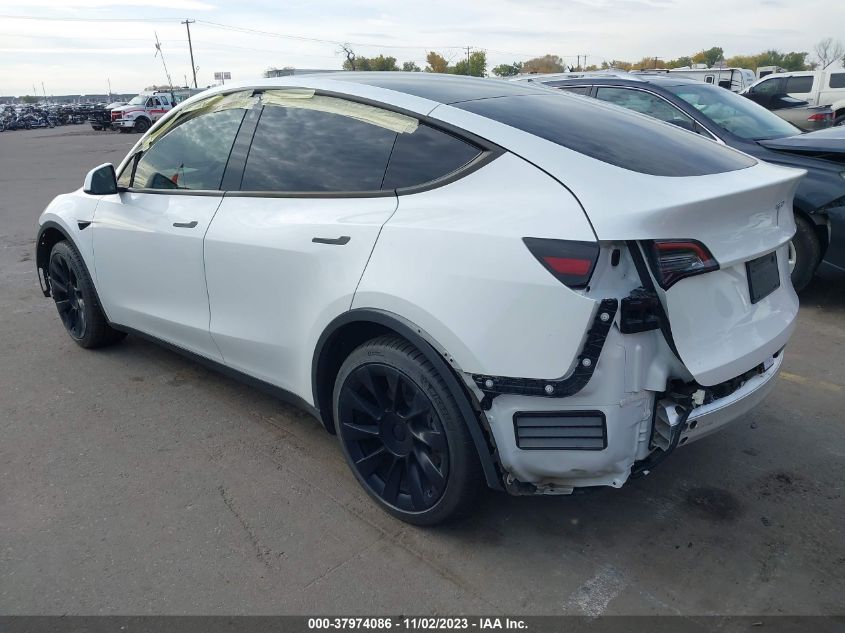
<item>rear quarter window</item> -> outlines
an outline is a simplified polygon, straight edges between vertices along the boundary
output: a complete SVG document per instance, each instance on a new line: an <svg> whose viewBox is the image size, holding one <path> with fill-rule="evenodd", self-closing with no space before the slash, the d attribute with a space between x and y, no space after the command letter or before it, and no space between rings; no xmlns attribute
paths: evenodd
<svg viewBox="0 0 845 633"><path fill-rule="evenodd" d="M426 184L451 174L476 158L481 152L480 148L466 141L421 123L412 133L398 134L381 189L399 189Z"/></svg>
<svg viewBox="0 0 845 633"><path fill-rule="evenodd" d="M829 88L845 88L845 73L831 73L829 77Z"/></svg>
<svg viewBox="0 0 845 633"><path fill-rule="evenodd" d="M524 131L603 162L636 172L660 176L680 177L705 175L738 170L757 164L754 159L698 135L615 106L564 94L551 94L494 98L461 103L454 106Z"/></svg>

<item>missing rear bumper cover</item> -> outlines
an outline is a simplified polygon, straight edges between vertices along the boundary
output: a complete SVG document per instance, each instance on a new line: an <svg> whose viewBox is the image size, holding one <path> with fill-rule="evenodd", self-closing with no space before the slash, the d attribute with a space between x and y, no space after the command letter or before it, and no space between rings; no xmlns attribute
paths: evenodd
<svg viewBox="0 0 845 633"><path fill-rule="evenodd" d="M510 394L558 398L572 396L586 386L592 376L618 308L619 303L617 299L604 299L600 303L574 370L568 377L557 379L535 379L493 376L474 374L471 378L484 394L481 404L482 409L488 410L494 397L501 394Z"/></svg>

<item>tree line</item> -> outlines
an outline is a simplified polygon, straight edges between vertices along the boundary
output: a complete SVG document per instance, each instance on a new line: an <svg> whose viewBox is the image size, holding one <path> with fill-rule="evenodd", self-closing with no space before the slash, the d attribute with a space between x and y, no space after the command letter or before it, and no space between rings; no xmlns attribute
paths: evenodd
<svg viewBox="0 0 845 633"><path fill-rule="evenodd" d="M688 67L697 64L706 64L708 68L720 63L727 67L739 67L754 70L762 66L777 66L789 71L823 69L838 61L845 65L845 48L841 42L832 38L825 38L816 44L813 51L814 59L809 61L810 52L799 51L781 52L775 49L766 50L754 55L736 55L725 58L722 46L714 46L691 55L665 60L654 57L646 57L634 62L616 59L604 61L599 65L582 66L567 64L560 55L548 54L527 60L497 65L491 69L492 74L502 78L521 74L603 70L607 69L632 70L665 69ZM397 71L442 73L483 77L487 75L487 56L484 50L467 51L467 55L462 55L455 61L435 51L429 51L426 56L426 64L423 69L414 61L399 62L396 57L381 55L370 57L358 55L349 45L343 45L340 50L346 57L342 69L353 71ZM269 76L269 69L264 76Z"/></svg>

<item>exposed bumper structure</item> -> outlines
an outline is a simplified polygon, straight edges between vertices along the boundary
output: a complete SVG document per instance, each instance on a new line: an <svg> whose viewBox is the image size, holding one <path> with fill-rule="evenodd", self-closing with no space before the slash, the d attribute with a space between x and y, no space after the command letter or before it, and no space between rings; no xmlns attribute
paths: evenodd
<svg viewBox="0 0 845 633"><path fill-rule="evenodd" d="M783 361L782 351L765 361L760 369L729 394L694 407L684 421L677 406L688 406L688 402L681 402L647 389L630 392L632 348L622 345L617 331L609 340L596 371L596 379L582 392L572 397L559 400L515 395L501 395L495 399L487 416L508 489L515 494L569 494L577 487L600 486L621 487L628 479L636 462L643 460L659 448L666 449L673 434L671 426L680 422L678 447L706 436L747 414L764 400L774 386ZM544 430L524 427L527 412L532 425L540 426L543 414L553 421ZM585 419L578 429L565 420ZM534 437L556 438L543 444ZM602 415L605 427L601 429L596 421ZM614 367L622 367L627 365L626 371L610 371ZM546 450L542 446L573 446ZM682 451L672 458L682 460ZM526 435L532 437L530 444L525 441Z"/></svg>

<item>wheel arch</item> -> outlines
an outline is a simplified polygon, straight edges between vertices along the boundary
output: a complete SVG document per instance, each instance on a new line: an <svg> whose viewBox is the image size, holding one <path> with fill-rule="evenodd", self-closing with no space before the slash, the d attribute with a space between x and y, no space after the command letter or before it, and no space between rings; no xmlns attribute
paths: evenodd
<svg viewBox="0 0 845 633"><path fill-rule="evenodd" d="M829 245L830 239L827 215L823 212L812 212L807 210L807 205L796 200L793 206L793 212L807 221L813 226L821 248L820 257L824 259Z"/></svg>
<svg viewBox="0 0 845 633"><path fill-rule="evenodd" d="M36 241L36 266L42 290L45 296L50 296L49 279L47 272L47 266L51 252L56 243L65 240L70 242L78 251L79 249L65 228L55 221L47 221L42 224L39 230Z"/></svg>
<svg viewBox="0 0 845 633"><path fill-rule="evenodd" d="M483 429L477 413L479 409L467 387L459 378L458 370L449 356L438 351L441 347L428 334L411 322L398 315L382 310L367 308L357 308L344 313L333 320L322 333L315 348L312 365L312 388L314 403L327 432L336 434L332 403L334 382L341 366L348 354L365 341L386 334L394 334L414 345L434 367L443 378L456 400L469 430L482 466L488 486L495 489L502 489L501 478L493 457L494 449L490 444L489 435Z"/></svg>

